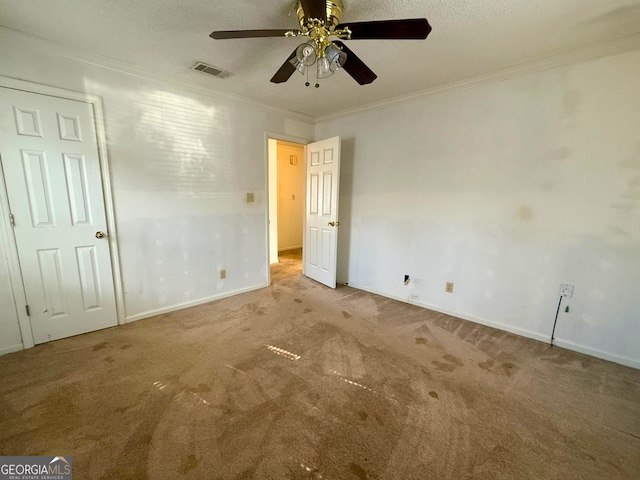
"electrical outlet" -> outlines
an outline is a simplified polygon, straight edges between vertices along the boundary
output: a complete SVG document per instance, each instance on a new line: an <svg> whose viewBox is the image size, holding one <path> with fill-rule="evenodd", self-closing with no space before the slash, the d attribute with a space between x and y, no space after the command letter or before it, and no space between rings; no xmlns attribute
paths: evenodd
<svg viewBox="0 0 640 480"><path fill-rule="evenodd" d="M255 194L253 193L246 193L246 203L251 203L255 202Z"/></svg>
<svg viewBox="0 0 640 480"><path fill-rule="evenodd" d="M566 283L562 283L559 290L559 294L561 297L572 298L574 290L574 285L572 284Z"/></svg>
<svg viewBox="0 0 640 480"><path fill-rule="evenodd" d="M221 271L220 269L220 279L226 279L226 269L222 269Z"/></svg>
<svg viewBox="0 0 640 480"><path fill-rule="evenodd" d="M404 275L404 285L409 285L410 281L410 276L408 275Z"/></svg>
<svg viewBox="0 0 640 480"><path fill-rule="evenodd" d="M454 283L452 282L446 282L446 286L445 291L448 293L453 293L454 285Z"/></svg>

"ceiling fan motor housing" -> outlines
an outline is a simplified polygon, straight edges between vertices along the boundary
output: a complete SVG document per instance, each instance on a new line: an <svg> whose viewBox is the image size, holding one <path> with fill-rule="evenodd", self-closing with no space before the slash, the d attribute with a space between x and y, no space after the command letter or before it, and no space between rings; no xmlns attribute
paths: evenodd
<svg viewBox="0 0 640 480"><path fill-rule="evenodd" d="M324 25L328 29L332 29L339 24L343 13L343 7L342 0L326 0L326 16L327 18ZM302 3L298 0L297 10L297 14L300 26L304 30L308 29L307 25L310 20L303 10Z"/></svg>

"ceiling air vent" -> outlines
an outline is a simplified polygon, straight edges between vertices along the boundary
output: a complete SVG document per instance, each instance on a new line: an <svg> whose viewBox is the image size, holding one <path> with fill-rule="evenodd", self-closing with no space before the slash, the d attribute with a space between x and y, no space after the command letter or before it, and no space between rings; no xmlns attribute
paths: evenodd
<svg viewBox="0 0 640 480"><path fill-rule="evenodd" d="M223 79L229 78L232 74L228 72L212 66L201 62L197 62L192 68L192 69Z"/></svg>

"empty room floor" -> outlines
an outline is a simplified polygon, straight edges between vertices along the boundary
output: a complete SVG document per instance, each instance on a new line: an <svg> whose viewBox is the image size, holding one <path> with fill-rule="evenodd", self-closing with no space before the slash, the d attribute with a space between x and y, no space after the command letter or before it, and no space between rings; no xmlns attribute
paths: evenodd
<svg viewBox="0 0 640 480"><path fill-rule="evenodd" d="M330 290L302 276L296 255L285 255L273 269L271 287L136 323L53 342L0 358L0 455L71 455L77 479L298 479L302 480L385 479L637 479L640 471L640 371L550 346L545 344L346 287Z"/></svg>

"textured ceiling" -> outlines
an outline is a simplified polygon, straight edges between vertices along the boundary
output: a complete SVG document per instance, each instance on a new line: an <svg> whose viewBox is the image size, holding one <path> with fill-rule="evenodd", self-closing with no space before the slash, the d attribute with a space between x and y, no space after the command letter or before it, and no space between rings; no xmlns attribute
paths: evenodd
<svg viewBox="0 0 640 480"><path fill-rule="evenodd" d="M213 40L207 36L214 30L297 28L293 0L130 0L126 1L82 0L1 0L0 25L56 42L160 72L176 75L212 88L241 95L274 106L304 113L316 117L423 90L558 54L596 45L640 32L640 0L344 0L345 10L342 22L420 17L427 17L434 29L427 41L349 41L348 46L377 73L378 79L372 85L360 86L343 71L322 82L320 89L304 87L304 78L297 73L285 84L271 84L269 80L300 40L284 38L228 40ZM232 72L233 76L225 81L188 70L195 61L202 61Z"/></svg>

